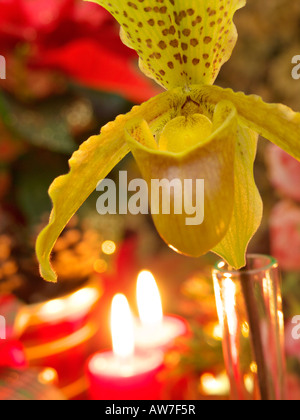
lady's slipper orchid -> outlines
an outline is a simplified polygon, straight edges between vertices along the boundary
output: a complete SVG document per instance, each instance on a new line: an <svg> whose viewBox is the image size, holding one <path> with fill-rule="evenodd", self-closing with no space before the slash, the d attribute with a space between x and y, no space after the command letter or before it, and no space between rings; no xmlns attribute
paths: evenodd
<svg viewBox="0 0 300 420"><path fill-rule="evenodd" d="M262 214L262 202L253 177L253 164L255 158L258 134L262 135L296 158L300 159L300 115L282 105L264 103L260 97L246 95L212 85L223 63L229 59L237 38L237 33L233 21L234 12L245 5L246 0L97 0L120 22L122 40L139 53L141 69L168 90L103 127L100 135L92 137L82 145L70 160L70 172L54 181L49 192L54 205L49 224L38 237L36 248L42 275L46 280L55 281L56 276L51 267L49 257L55 241L70 218L95 188L97 184L131 150L148 185L153 178L205 180L205 221L199 226L189 226L184 222L187 214L153 214L154 222L158 231L168 244L179 252L197 257L211 250L224 258L229 264L237 269L245 265L245 253L250 240L260 225Z"/></svg>

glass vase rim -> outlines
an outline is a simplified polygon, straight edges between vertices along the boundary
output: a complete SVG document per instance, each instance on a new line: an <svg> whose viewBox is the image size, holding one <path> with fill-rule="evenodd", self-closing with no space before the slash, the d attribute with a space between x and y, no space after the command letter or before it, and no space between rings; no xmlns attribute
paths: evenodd
<svg viewBox="0 0 300 420"><path fill-rule="evenodd" d="M272 256L265 254L260 254L255 253L251 254L247 254L246 259L263 258L267 259L268 261L266 264L261 266L262 267L245 269L243 272L246 275L250 275L258 273L262 271L267 271L273 268L277 268L278 267L278 263L276 258ZM241 271L240 269L234 269L222 268L224 267L228 267L228 262L227 264L223 259L217 261L214 265L214 271L216 271L220 273L227 273L233 275L238 275L242 272ZM219 267L221 263L225 263L223 267ZM246 266L247 268L247 263Z"/></svg>

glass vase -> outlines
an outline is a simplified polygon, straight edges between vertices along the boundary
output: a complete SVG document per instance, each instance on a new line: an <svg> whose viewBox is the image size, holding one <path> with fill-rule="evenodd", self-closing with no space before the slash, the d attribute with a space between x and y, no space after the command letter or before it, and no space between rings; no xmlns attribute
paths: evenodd
<svg viewBox="0 0 300 420"><path fill-rule="evenodd" d="M219 320L222 330L223 351L225 364L231 387L231 398L235 400L283 400L285 395L285 367L284 344L284 324L282 308L282 301L280 287L280 276L277 262L273 257L261 255L248 255L246 268L236 271L232 270L224 261L217 262L213 270L214 290Z"/></svg>

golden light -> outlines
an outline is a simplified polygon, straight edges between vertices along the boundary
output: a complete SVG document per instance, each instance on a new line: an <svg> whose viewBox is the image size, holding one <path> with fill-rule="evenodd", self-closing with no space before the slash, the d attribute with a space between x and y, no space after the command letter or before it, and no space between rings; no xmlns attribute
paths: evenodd
<svg viewBox="0 0 300 420"><path fill-rule="evenodd" d="M250 369L252 373L257 373L257 366L256 362L253 361L250 365Z"/></svg>
<svg viewBox="0 0 300 420"><path fill-rule="evenodd" d="M219 323L218 323L214 325L212 335L215 340L217 340L221 341L223 337L222 328Z"/></svg>
<svg viewBox="0 0 300 420"><path fill-rule="evenodd" d="M146 326L154 326L162 323L163 317L163 313L161 299L159 291L154 277L150 271L144 270L139 273L137 281L137 302L140 319L142 324Z"/></svg>
<svg viewBox="0 0 300 420"><path fill-rule="evenodd" d="M205 333L214 339L218 341L222 341L223 334L222 333L222 328L220 324L215 322L214 322L207 324L204 328Z"/></svg>
<svg viewBox="0 0 300 420"><path fill-rule="evenodd" d="M241 328L241 331L244 338L248 338L250 333L250 329L249 325L247 321L244 321Z"/></svg>
<svg viewBox="0 0 300 420"><path fill-rule="evenodd" d="M98 292L95 288L89 287L87 287L77 291L70 296L68 302L68 306L71 307L84 308L84 309L88 308L96 302L98 297Z"/></svg>
<svg viewBox="0 0 300 420"><path fill-rule="evenodd" d="M219 320L219 324L221 329L221 334L223 337L224 321L225 321L223 304L222 299L221 293L221 288L219 284L217 276L214 273L213 278L213 283L215 296L217 312Z"/></svg>
<svg viewBox="0 0 300 420"><path fill-rule="evenodd" d="M253 392L254 388L254 380L253 375L247 374L245 375L244 376L244 384L247 391L251 394Z"/></svg>
<svg viewBox="0 0 300 420"><path fill-rule="evenodd" d="M224 276L225 278L220 285L216 274L214 272L213 276L213 280L215 295L216 304L219 321L221 329L221 335L223 336L225 331L224 329L226 324L227 324L230 337L229 338L231 342L232 354L233 360L236 361L237 360L238 350L236 344L236 336L237 332L238 322L237 316L235 311L236 303L236 286L232 278L232 273L225 273Z"/></svg>
<svg viewBox="0 0 300 420"><path fill-rule="evenodd" d="M110 240L107 240L102 243L102 252L107 255L112 255L116 250L116 246L115 242L114 242Z"/></svg>
<svg viewBox="0 0 300 420"><path fill-rule="evenodd" d="M237 324L238 324L236 315L235 311L236 301L236 287L234 283L231 279L230 277L225 275L226 277L223 283L224 305L224 307L227 319L228 327L230 335L234 336L236 334L237 328Z"/></svg>
<svg viewBox="0 0 300 420"><path fill-rule="evenodd" d="M134 351L134 326L133 319L128 302L126 298L123 294L118 294L113 297L111 312L111 330L113 347L113 351L116 356L120 359L125 359L129 358L133 355Z"/></svg>
<svg viewBox="0 0 300 420"><path fill-rule="evenodd" d="M230 385L229 380L225 372L217 376L212 375L214 374L209 373L205 373L201 375L200 382L200 386L202 391L207 395L213 396L213 395L217 396L225 395L229 393L230 389Z"/></svg>
<svg viewBox="0 0 300 420"><path fill-rule="evenodd" d="M106 271L108 266L106 261L102 259L97 259L94 263L93 267L96 272L99 273L104 273Z"/></svg>
<svg viewBox="0 0 300 420"><path fill-rule="evenodd" d="M180 253L179 250L172 245L168 244L168 247L172 250L177 253Z"/></svg>
<svg viewBox="0 0 300 420"><path fill-rule="evenodd" d="M90 286L80 289L73 293L62 298L51 300L41 305L38 305L35 315L40 319L44 321L56 321L63 318L76 318L87 313L96 302L99 299L100 293L99 287L95 286Z"/></svg>
<svg viewBox="0 0 300 420"><path fill-rule="evenodd" d="M284 329L284 315L282 311L283 310L277 310L277 313L279 325L281 331L285 330Z"/></svg>
<svg viewBox="0 0 300 420"><path fill-rule="evenodd" d="M58 380L58 375L56 370L52 368L45 368L44 370L39 373L38 378L39 382L43 384L52 384Z"/></svg>
<svg viewBox="0 0 300 420"><path fill-rule="evenodd" d="M41 307L40 316L43 318L49 318L54 317L59 314L64 312L66 305L63 299L56 299L48 302L44 304L42 308Z"/></svg>

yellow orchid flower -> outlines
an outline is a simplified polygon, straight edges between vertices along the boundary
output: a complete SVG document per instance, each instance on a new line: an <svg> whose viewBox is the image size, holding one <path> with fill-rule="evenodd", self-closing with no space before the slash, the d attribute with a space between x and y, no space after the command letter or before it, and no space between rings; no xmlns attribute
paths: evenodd
<svg viewBox="0 0 300 420"><path fill-rule="evenodd" d="M296 158L300 160L300 115L282 104L266 104L258 96L249 96L213 85L223 63L229 59L237 39L237 34L233 19L234 13L246 4L245 0L97 0L99 4L108 10L121 25L121 36L124 43L138 52L141 70L168 90L141 105L134 107L128 114L120 116L102 128L101 133L88 139L70 159L70 173L56 179L50 187L49 193L53 203L53 209L48 226L41 232L37 240L36 249L42 276L49 281L56 281L56 276L50 264L50 253L58 237L69 220L98 184L127 153L131 150L145 180L150 184L151 179L205 179L205 215L203 223L197 226L189 226L184 222L186 215L172 214L168 215L152 213L156 228L165 241L179 252L196 257L204 254L211 250L221 256L232 266L237 269L245 265L245 254L250 240L260 225L262 214L262 202L253 177L253 167L256 151L258 134L262 135Z"/></svg>

